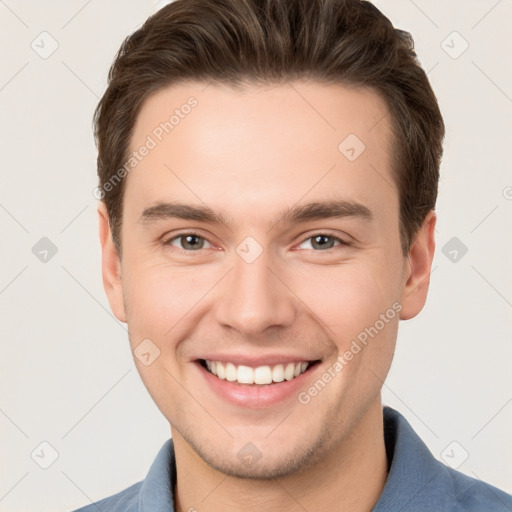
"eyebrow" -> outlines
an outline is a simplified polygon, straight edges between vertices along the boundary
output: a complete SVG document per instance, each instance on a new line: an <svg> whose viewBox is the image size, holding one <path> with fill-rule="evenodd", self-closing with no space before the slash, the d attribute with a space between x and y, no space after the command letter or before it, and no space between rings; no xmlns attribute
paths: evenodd
<svg viewBox="0 0 512 512"><path fill-rule="evenodd" d="M368 221L373 220L373 213L365 206L358 202L343 200L317 201L286 208L278 216L272 225L285 224L293 225L318 220L333 218L353 217ZM230 220L221 214L214 211L207 206L187 204L178 201L159 203L144 210L138 222L146 223L169 219L180 219L212 224L219 224L230 225Z"/></svg>

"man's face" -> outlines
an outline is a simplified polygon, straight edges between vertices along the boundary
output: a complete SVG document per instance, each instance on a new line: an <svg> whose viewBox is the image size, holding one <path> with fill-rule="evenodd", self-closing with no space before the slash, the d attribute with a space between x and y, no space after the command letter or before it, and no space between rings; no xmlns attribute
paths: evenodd
<svg viewBox="0 0 512 512"><path fill-rule="evenodd" d="M244 477L269 478L286 475L319 461L329 451L342 448L369 410L380 406L380 391L393 357L400 309L412 317L421 307L407 305L411 271L410 259L402 257L399 233L399 198L390 167L390 125L385 104L373 91L312 83L296 83L237 92L227 87L199 84L172 86L153 95L143 104L130 145L133 151L148 143L148 134L157 143L128 175L124 197L120 278L105 286L116 316L128 324L131 347L140 357L134 358L145 386L171 425L175 439L184 439L207 464L228 474ZM177 204L209 209L222 217L223 223L170 215ZM338 203L338 216L283 214L311 203ZM221 361L229 379L268 379L269 374L281 383L249 384L218 378L223 372L215 362L217 377L206 368L205 361ZM180 120L168 134L156 128L193 96L198 105L181 110ZM104 276L115 266L116 252L104 249ZM310 362L305 372L291 379L292 363Z"/></svg>

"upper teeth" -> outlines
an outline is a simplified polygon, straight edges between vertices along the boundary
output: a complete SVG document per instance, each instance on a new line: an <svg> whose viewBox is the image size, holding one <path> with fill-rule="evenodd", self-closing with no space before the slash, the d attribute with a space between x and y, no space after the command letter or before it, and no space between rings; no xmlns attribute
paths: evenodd
<svg viewBox="0 0 512 512"><path fill-rule="evenodd" d="M242 384L269 384L272 382L281 382L285 380L290 380L298 376L306 370L309 365L308 362L289 363L285 365L279 364L271 366L267 365L254 368L242 365L237 366L229 362L227 363L218 361L206 360L206 365L209 371L221 379L225 379L232 382L236 381Z"/></svg>

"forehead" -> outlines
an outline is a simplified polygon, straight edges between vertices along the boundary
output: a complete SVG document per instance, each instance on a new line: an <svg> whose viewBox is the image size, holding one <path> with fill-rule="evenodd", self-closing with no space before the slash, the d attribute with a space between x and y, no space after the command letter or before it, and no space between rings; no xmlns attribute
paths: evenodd
<svg viewBox="0 0 512 512"><path fill-rule="evenodd" d="M175 200L206 204L217 212L231 208L226 215L250 219L256 211L261 213L297 203L302 199L348 199L395 212L397 208L397 194L391 173L389 147L392 137L386 103L372 89L323 84L316 82L294 82L272 86L248 86L242 91L223 85L194 83L171 86L155 93L146 100L139 113L131 141L130 152L143 153L127 176L125 203L140 212L159 202Z"/></svg>

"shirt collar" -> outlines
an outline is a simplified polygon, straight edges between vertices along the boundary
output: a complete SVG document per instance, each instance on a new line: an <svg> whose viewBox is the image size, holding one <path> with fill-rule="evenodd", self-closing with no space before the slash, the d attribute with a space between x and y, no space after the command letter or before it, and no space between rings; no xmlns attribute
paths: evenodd
<svg viewBox="0 0 512 512"><path fill-rule="evenodd" d="M138 508L138 512L174 512L173 491L176 481L177 472L173 442L172 438L167 440L158 453L156 458L152 464L146 477L142 484L139 495Z"/></svg>
<svg viewBox="0 0 512 512"><path fill-rule="evenodd" d="M387 456L390 469L384 489L372 512L382 512L407 510L407 512L422 512L427 509L442 512L450 510L450 496L453 496L453 487L445 467L435 459L404 417L391 407L384 407L384 433ZM151 466L146 478L143 482L139 493L138 512L174 512L173 493L177 477L173 441L170 439L165 442Z"/></svg>
<svg viewBox="0 0 512 512"><path fill-rule="evenodd" d="M427 447L415 432L405 418L395 410L389 407L384 407L384 431L386 450L390 467L386 483L379 499L372 512L386 512L390 510L397 511L418 512L426 510L434 510L441 512L451 510L450 501L453 494L453 486L445 466L435 459Z"/></svg>

